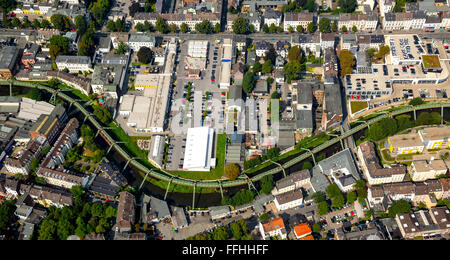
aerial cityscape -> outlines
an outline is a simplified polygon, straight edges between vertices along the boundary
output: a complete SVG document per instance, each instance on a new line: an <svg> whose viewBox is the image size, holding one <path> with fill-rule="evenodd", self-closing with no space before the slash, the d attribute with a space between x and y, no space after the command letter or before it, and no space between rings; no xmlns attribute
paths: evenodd
<svg viewBox="0 0 450 260"><path fill-rule="evenodd" d="M450 100L447 93L450 89L450 0L68 0L0 0L0 198L0 240L187 240L228 240L237 244L239 240L450 240ZM185 254L200 254L189 246ZM216 248L211 248L202 253L214 255ZM229 247L231 253L240 249Z"/></svg>

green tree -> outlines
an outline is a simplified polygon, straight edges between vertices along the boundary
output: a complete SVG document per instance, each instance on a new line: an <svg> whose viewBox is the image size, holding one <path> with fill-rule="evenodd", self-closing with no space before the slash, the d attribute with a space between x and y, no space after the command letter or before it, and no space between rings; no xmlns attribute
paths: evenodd
<svg viewBox="0 0 450 260"><path fill-rule="evenodd" d="M113 32L116 31L115 22L113 20L109 20L107 23L106 27L109 31Z"/></svg>
<svg viewBox="0 0 450 260"><path fill-rule="evenodd" d="M291 26L288 27L288 32L290 33L294 32L294 28Z"/></svg>
<svg viewBox="0 0 450 260"><path fill-rule="evenodd" d="M174 33L178 31L178 26L175 24L173 23L169 25L169 29L171 33L172 31Z"/></svg>
<svg viewBox="0 0 450 260"><path fill-rule="evenodd" d="M226 166L225 165L224 172L226 177L231 180L235 180L240 174L240 170L238 165L236 164L230 164Z"/></svg>
<svg viewBox="0 0 450 260"><path fill-rule="evenodd" d="M250 32L250 28L249 21L248 19L242 17L238 17L233 21L232 26L233 33L238 34L246 34Z"/></svg>
<svg viewBox="0 0 450 260"><path fill-rule="evenodd" d="M0 7L2 11L3 15L3 20L6 20L7 15L10 11L15 9L17 6L18 5L16 0L0 0Z"/></svg>
<svg viewBox="0 0 450 260"><path fill-rule="evenodd" d="M195 30L199 32L204 34L208 34L212 33L213 29L213 28L210 21L209 20L205 20L195 25Z"/></svg>
<svg viewBox="0 0 450 260"><path fill-rule="evenodd" d="M35 19L34 19L32 23L33 28L37 29L40 28L40 24L39 20Z"/></svg>
<svg viewBox="0 0 450 260"><path fill-rule="evenodd" d="M319 31L323 33L329 33L330 31L330 20L327 18L323 18L321 19L320 19L319 23L318 27L319 25Z"/></svg>
<svg viewBox="0 0 450 260"><path fill-rule="evenodd" d="M135 29L139 32L143 32L144 30L144 25L142 23L138 23L135 25Z"/></svg>
<svg viewBox="0 0 450 260"><path fill-rule="evenodd" d="M346 26L342 26L341 31L343 32L347 32L347 27Z"/></svg>
<svg viewBox="0 0 450 260"><path fill-rule="evenodd" d="M268 176L264 176L261 181L261 192L266 194L270 194L274 186L273 176L271 175L266 175Z"/></svg>
<svg viewBox="0 0 450 260"><path fill-rule="evenodd" d="M262 28L263 32L267 34L270 32L269 25L268 24L264 24Z"/></svg>
<svg viewBox="0 0 450 260"><path fill-rule="evenodd" d="M299 61L291 61L284 65L283 71L285 75L287 82L288 83L290 84L292 80L294 80L298 79L300 75L299 74L301 71L301 65Z"/></svg>
<svg viewBox="0 0 450 260"><path fill-rule="evenodd" d="M253 66L253 71L254 73L258 73L262 71L262 66L260 62L258 61L260 60L256 60Z"/></svg>
<svg viewBox="0 0 450 260"><path fill-rule="evenodd" d="M315 233L319 234L321 231L321 226L319 224L315 223L312 225L312 231Z"/></svg>
<svg viewBox="0 0 450 260"><path fill-rule="evenodd" d="M217 228L216 228L213 233L214 240L225 240L229 239L229 235L226 228L227 227L221 226Z"/></svg>
<svg viewBox="0 0 450 260"><path fill-rule="evenodd" d="M61 31L67 31L71 26L71 22L70 18L64 15L60 14L55 14L51 16L50 20L55 28Z"/></svg>
<svg viewBox="0 0 450 260"><path fill-rule="evenodd" d="M411 205L408 201L404 200L399 200L394 202L393 202L391 206L388 209L388 211L389 217L394 218L395 218L396 215L400 213L409 213L411 210Z"/></svg>
<svg viewBox="0 0 450 260"><path fill-rule="evenodd" d="M421 97L416 97L412 99L409 103L409 105L414 106L422 105L424 102Z"/></svg>
<svg viewBox="0 0 450 260"><path fill-rule="evenodd" d="M126 44L122 42L119 42L118 47L116 51L116 53L122 55L126 53L129 49L129 46Z"/></svg>
<svg viewBox="0 0 450 260"><path fill-rule="evenodd" d="M270 59L266 61L265 61L263 65L262 66L262 72L266 74L267 74L272 72L273 66L271 61Z"/></svg>
<svg viewBox="0 0 450 260"><path fill-rule="evenodd" d="M328 214L330 207L329 209L329 204L325 201L321 201L323 202L318 203L317 207L318 207L319 212L318 212L320 216L322 216Z"/></svg>
<svg viewBox="0 0 450 260"><path fill-rule="evenodd" d="M162 18L158 18L155 24L155 27L156 31L157 31L164 34L168 32L169 32L169 26L167 24L166 20Z"/></svg>
<svg viewBox="0 0 450 260"><path fill-rule="evenodd" d="M22 24L20 20L16 17L12 20L12 26L14 27L21 28L22 26Z"/></svg>
<svg viewBox="0 0 450 260"><path fill-rule="evenodd" d="M43 99L43 95L42 91L36 88L32 88L28 93L27 96L28 98L38 101L42 101Z"/></svg>
<svg viewBox="0 0 450 260"><path fill-rule="evenodd" d="M354 12L357 6L358 5L356 0L338 0L338 5L343 11L347 13L351 13Z"/></svg>
<svg viewBox="0 0 450 260"><path fill-rule="evenodd" d="M355 65L355 60L353 55L350 51L346 49L342 49L339 53L339 57L341 69L341 76L343 77L348 74L350 74L353 72L353 68Z"/></svg>
<svg viewBox="0 0 450 260"><path fill-rule="evenodd" d="M352 30L353 32L357 32L358 29L357 29L356 25L353 25Z"/></svg>
<svg viewBox="0 0 450 260"><path fill-rule="evenodd" d="M131 17L135 17L134 16L137 12L141 12L141 7L139 3L137 2L133 2L129 7L129 13Z"/></svg>
<svg viewBox="0 0 450 260"><path fill-rule="evenodd" d="M254 73L250 71L247 71L244 76L242 85L245 93L251 93L253 90L254 89L256 80L255 77Z"/></svg>
<svg viewBox="0 0 450 260"><path fill-rule="evenodd" d="M302 166L302 170L309 170L313 168L313 164L312 166L311 162L307 161L305 162L304 162Z"/></svg>
<svg viewBox="0 0 450 260"><path fill-rule="evenodd" d="M234 222L230 224L230 229L233 235L233 238L237 240L241 240L242 236L244 235L242 231L241 225L237 222Z"/></svg>
<svg viewBox="0 0 450 260"><path fill-rule="evenodd" d="M216 33L220 33L221 32L221 28L220 23L216 23L214 27L215 34Z"/></svg>
<svg viewBox="0 0 450 260"><path fill-rule="evenodd" d="M320 204L318 203L325 201L325 196L323 192L317 191L319 192L315 192L312 196L312 198L316 204Z"/></svg>
<svg viewBox="0 0 450 260"><path fill-rule="evenodd" d="M352 191L352 192L347 193L347 202L350 204L354 203L357 199L357 195L356 192Z"/></svg>
<svg viewBox="0 0 450 260"><path fill-rule="evenodd" d="M75 28L79 31L79 35L82 35L87 29L87 23L85 17L81 15L79 15L75 17Z"/></svg>
<svg viewBox="0 0 450 260"><path fill-rule="evenodd" d="M315 24L312 22L310 22L307 27L307 31L310 33L314 33L314 32L316 28L315 29Z"/></svg>
<svg viewBox="0 0 450 260"><path fill-rule="evenodd" d="M153 57L153 53L151 49L147 47L143 46L145 47L141 47L138 52L137 55L139 62L146 64L148 64L152 61Z"/></svg>
<svg viewBox="0 0 450 260"><path fill-rule="evenodd" d="M304 31L304 29L302 25L298 25L296 29L298 31L296 32L303 33Z"/></svg>
<svg viewBox="0 0 450 260"><path fill-rule="evenodd" d="M189 28L187 24L183 22L180 26L180 31L183 33L185 33L189 31Z"/></svg>
<svg viewBox="0 0 450 260"><path fill-rule="evenodd" d="M50 28L51 25L50 24L48 20L44 19L43 18L40 24L40 27L43 28Z"/></svg>
<svg viewBox="0 0 450 260"><path fill-rule="evenodd" d="M336 32L338 31L338 25L337 20L334 20L332 24L331 25L331 31Z"/></svg>

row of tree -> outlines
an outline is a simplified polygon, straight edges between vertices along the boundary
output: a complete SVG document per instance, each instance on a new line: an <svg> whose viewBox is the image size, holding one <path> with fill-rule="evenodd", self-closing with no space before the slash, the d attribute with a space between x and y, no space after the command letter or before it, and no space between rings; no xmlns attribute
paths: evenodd
<svg viewBox="0 0 450 260"><path fill-rule="evenodd" d="M244 163L244 169L249 169L254 167L258 165L267 160L275 158L279 155L280 151L278 147L276 147L268 149L265 155L261 155L249 160L246 160Z"/></svg>
<svg viewBox="0 0 450 260"><path fill-rule="evenodd" d="M390 136L394 135L402 131L416 126L429 125L437 125L441 124L442 118L439 112L434 112L431 113L427 112L418 112L417 120L411 120L411 116L406 114L404 115L400 115L394 118L385 118L374 124L367 131L369 136L371 140L378 141Z"/></svg>
<svg viewBox="0 0 450 260"><path fill-rule="evenodd" d="M227 240L233 238L236 240L253 240L253 238L249 232L245 220L241 220L236 222L231 223L227 226L221 226L217 228L213 231L208 233L198 234L192 237L187 238L186 240Z"/></svg>

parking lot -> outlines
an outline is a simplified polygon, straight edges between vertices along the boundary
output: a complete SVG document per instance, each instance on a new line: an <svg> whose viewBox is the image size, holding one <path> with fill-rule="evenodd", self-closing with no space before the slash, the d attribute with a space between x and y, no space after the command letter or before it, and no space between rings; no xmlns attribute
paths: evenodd
<svg viewBox="0 0 450 260"><path fill-rule="evenodd" d="M343 208L343 209L331 212L329 214L319 217L319 221L323 228L327 231L331 229L333 229L340 228L343 224L343 223L348 221L353 224L357 222L358 222L358 213L355 209L354 205L350 205L348 206Z"/></svg>

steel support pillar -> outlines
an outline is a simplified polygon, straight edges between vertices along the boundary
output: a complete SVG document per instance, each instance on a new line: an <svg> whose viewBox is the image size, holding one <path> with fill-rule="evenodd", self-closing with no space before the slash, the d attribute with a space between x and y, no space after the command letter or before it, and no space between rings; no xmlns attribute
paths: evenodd
<svg viewBox="0 0 450 260"><path fill-rule="evenodd" d="M311 156L313 160L314 166L316 166L316 162L315 157L313 152L311 152Z"/></svg>
<svg viewBox="0 0 450 260"><path fill-rule="evenodd" d="M442 103L441 106L441 124L444 124L444 107Z"/></svg>
<svg viewBox="0 0 450 260"><path fill-rule="evenodd" d="M86 115L83 121L83 123L85 123L88 117L88 115Z"/></svg>
<svg viewBox="0 0 450 260"><path fill-rule="evenodd" d="M195 203L195 197L196 185L196 181L194 184L193 194L192 209L194 209Z"/></svg>
<svg viewBox="0 0 450 260"><path fill-rule="evenodd" d="M100 131L100 130L101 129L98 129L96 134L95 137L96 139L98 135L99 135Z"/></svg>
<svg viewBox="0 0 450 260"><path fill-rule="evenodd" d="M165 194L164 199L165 201L169 190L169 188L173 179L173 176L168 183Z"/></svg>
<svg viewBox="0 0 450 260"><path fill-rule="evenodd" d="M128 160L122 171L122 173L125 171L128 165L133 159L132 157L130 160Z"/></svg>
<svg viewBox="0 0 450 260"><path fill-rule="evenodd" d="M9 88L10 92L10 96L12 96L12 88L13 84L11 80L9 85L10 89Z"/></svg>
<svg viewBox="0 0 450 260"><path fill-rule="evenodd" d="M222 199L223 197L223 190L222 185L220 181L218 181L220 189L221 195Z"/></svg>
<svg viewBox="0 0 450 260"><path fill-rule="evenodd" d="M106 155L108 155L111 149L113 148L114 144L111 144L107 151Z"/></svg>
<svg viewBox="0 0 450 260"><path fill-rule="evenodd" d="M414 106L413 110L414 108L414 120L417 120L416 112L416 108Z"/></svg>
<svg viewBox="0 0 450 260"><path fill-rule="evenodd" d="M343 144L342 139L339 137L338 136L341 146L342 150L345 150L345 148Z"/></svg>
<svg viewBox="0 0 450 260"><path fill-rule="evenodd" d="M147 172L141 184L140 185L139 190L141 190L144 183L145 182L148 175L151 171Z"/></svg>

